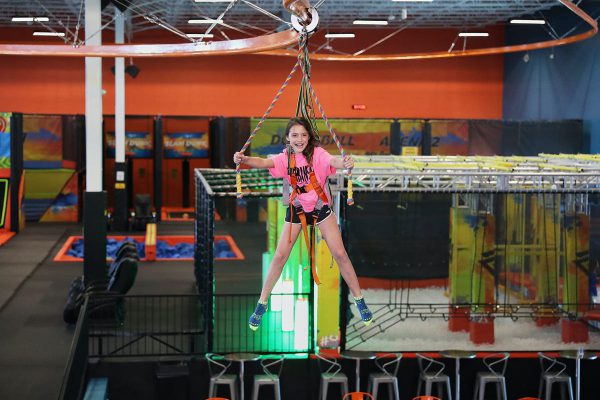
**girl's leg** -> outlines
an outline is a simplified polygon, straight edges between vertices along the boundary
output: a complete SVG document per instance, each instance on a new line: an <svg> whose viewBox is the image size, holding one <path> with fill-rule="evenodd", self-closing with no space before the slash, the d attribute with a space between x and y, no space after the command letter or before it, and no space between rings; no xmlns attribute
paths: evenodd
<svg viewBox="0 0 600 400"><path fill-rule="evenodd" d="M257 330L261 323L262 317L267 310L267 300L273 288L281 274L282 270L301 229L301 225L286 223L285 224L274 255L269 267L268 273L263 286L259 300L253 313L249 319L249 326L253 331ZM291 230L291 241L290 238L290 228Z"/></svg>
<svg viewBox="0 0 600 400"><path fill-rule="evenodd" d="M275 253L271 262L269 268L260 296L259 302L266 303L273 288L280 276L283 268L289 256L293 246L301 230L301 224L292 224L285 222ZM292 230L291 241L290 240L290 229Z"/></svg>
<svg viewBox="0 0 600 400"><path fill-rule="evenodd" d="M332 212L330 216L319 224L318 226L325 241L334 259L338 265L342 276L348 286L353 297L358 298L362 297L359 283L355 271L344 247L335 214Z"/></svg>

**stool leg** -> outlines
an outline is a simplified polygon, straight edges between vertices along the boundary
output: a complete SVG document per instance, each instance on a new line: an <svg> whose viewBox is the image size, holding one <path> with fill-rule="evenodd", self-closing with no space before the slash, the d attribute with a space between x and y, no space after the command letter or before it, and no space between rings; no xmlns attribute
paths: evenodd
<svg viewBox="0 0 600 400"><path fill-rule="evenodd" d="M377 400L378 389L379 387L379 382L374 382L372 386L372 392L370 392L373 396L375 400Z"/></svg>
<svg viewBox="0 0 600 400"><path fill-rule="evenodd" d="M487 382L482 379L481 378L479 385L479 395L478 400L484 400L485 392L485 390Z"/></svg>
<svg viewBox="0 0 600 400"><path fill-rule="evenodd" d="M395 395L394 398L395 400L399 400L399 384L397 379L393 381L394 395ZM390 398L391 400L391 397Z"/></svg>
<svg viewBox="0 0 600 400"><path fill-rule="evenodd" d="M503 377L501 381L502 387L502 398L503 400L507 400L507 394L506 381L504 377Z"/></svg>
<svg viewBox="0 0 600 400"><path fill-rule="evenodd" d="M278 381L275 386L275 399L277 400L281 400L280 385Z"/></svg>
<svg viewBox="0 0 600 400"><path fill-rule="evenodd" d="M569 400L573 400L573 396L572 383L570 377L569 380L567 381L568 387Z"/></svg>
<svg viewBox="0 0 600 400"><path fill-rule="evenodd" d="M258 395L260 387L255 381L253 388L252 400L258 400Z"/></svg>
<svg viewBox="0 0 600 400"><path fill-rule="evenodd" d="M394 392L394 381L392 381L387 384L388 390L388 399L392 400L394 397L393 398Z"/></svg>
<svg viewBox="0 0 600 400"><path fill-rule="evenodd" d="M349 391L348 382L346 381L345 380L342 384L343 391L342 395L344 395L348 393Z"/></svg>
<svg viewBox="0 0 600 400"><path fill-rule="evenodd" d="M536 397L540 398L542 397L543 387L544 389L544 384L545 380L543 376L541 376L540 379L538 390L538 396Z"/></svg>
<svg viewBox="0 0 600 400"><path fill-rule="evenodd" d="M502 398L501 391L501 382L499 379L496 383L496 398L499 400L503 399Z"/></svg>
<svg viewBox="0 0 600 400"><path fill-rule="evenodd" d="M479 386L480 380L481 380L479 376L476 379L476 381L474 391L473 400L477 400L479 391Z"/></svg>
<svg viewBox="0 0 600 400"><path fill-rule="evenodd" d="M323 388L324 382L323 384L323 380L321 377L319 385L319 395L318 400L323 400Z"/></svg>
<svg viewBox="0 0 600 400"><path fill-rule="evenodd" d="M452 400L452 393L450 383L450 378L446 379L446 387L448 395L448 399L451 400Z"/></svg>
<svg viewBox="0 0 600 400"><path fill-rule="evenodd" d="M547 381L545 382L546 386L545 395L545 400L551 400L551 395L553 382L549 381Z"/></svg>
<svg viewBox="0 0 600 400"><path fill-rule="evenodd" d="M430 380L426 380L425 385L425 394L426 396L430 396L431 395L432 383Z"/></svg>
<svg viewBox="0 0 600 400"><path fill-rule="evenodd" d="M423 381L421 376L420 375L418 382L417 392L416 394L417 396L421 395L422 381Z"/></svg>
<svg viewBox="0 0 600 400"><path fill-rule="evenodd" d="M209 385L209 391L208 396L210 397L214 397L215 393L215 386L214 381L211 380L210 384Z"/></svg>
<svg viewBox="0 0 600 400"><path fill-rule="evenodd" d="M237 400L238 398L238 388L237 381L230 383L230 391L232 400Z"/></svg>
<svg viewBox="0 0 600 400"><path fill-rule="evenodd" d="M329 383L328 381L324 381L324 385L322 393L323 393L323 399L321 400L327 400L328 385Z"/></svg>

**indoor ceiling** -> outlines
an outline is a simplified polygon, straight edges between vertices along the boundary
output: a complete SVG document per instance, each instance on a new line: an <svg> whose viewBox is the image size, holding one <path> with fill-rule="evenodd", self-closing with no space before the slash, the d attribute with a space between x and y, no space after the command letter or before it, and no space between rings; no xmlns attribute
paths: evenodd
<svg viewBox="0 0 600 400"><path fill-rule="evenodd" d="M506 23L512 18L529 16L540 17L553 7L565 7L556 0L434 0L430 1L356 0L312 0L311 4L317 7L320 18L319 28L338 31L348 31L372 26L352 25L355 19L383 20L388 22L387 28L448 28L469 29ZM193 0L103 0L103 3L112 3L123 8L128 5L131 15L129 26L132 33L153 29L171 29L184 34L188 32L201 32L204 26L188 24L188 19L221 18L225 24L214 28L218 30L227 28L242 31L256 29L269 32L287 28L291 16L283 9L281 0L240 0L225 2L197 2ZM64 32L68 30L75 31L77 25L83 26L83 0L0 0L0 26L9 27L34 25L42 30ZM103 11L103 21L111 30L114 13L113 5L109 4ZM14 16L23 17L48 17L48 22L11 22Z"/></svg>

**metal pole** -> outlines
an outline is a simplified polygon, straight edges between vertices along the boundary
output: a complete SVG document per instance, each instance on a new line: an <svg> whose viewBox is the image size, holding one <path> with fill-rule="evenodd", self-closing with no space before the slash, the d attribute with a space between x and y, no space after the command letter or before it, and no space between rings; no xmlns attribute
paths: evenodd
<svg viewBox="0 0 600 400"><path fill-rule="evenodd" d="M106 265L106 225L104 216L106 204L106 195L102 187L102 86L102 62L100 57L85 57L85 105L86 127L86 191L84 197L84 245L85 249L84 268L84 281L88 283L100 280L105 280L107 276ZM101 45L101 0L85 0L85 33L99 32L86 40L86 45Z"/></svg>

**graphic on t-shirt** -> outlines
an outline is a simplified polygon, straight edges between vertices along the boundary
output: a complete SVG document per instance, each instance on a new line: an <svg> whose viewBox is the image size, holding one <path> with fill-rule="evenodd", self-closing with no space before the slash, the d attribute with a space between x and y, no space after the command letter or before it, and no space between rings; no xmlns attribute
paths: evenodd
<svg viewBox="0 0 600 400"><path fill-rule="evenodd" d="M297 180L297 185L300 186L304 186L309 183L310 179L310 173L314 171L310 165L304 165L306 166L296 167L292 168L292 173L296 176Z"/></svg>

